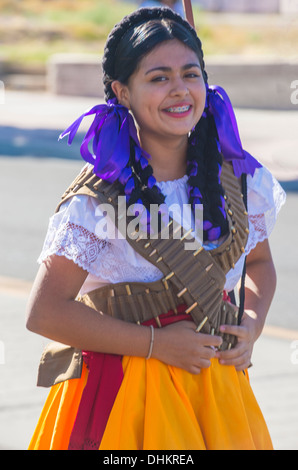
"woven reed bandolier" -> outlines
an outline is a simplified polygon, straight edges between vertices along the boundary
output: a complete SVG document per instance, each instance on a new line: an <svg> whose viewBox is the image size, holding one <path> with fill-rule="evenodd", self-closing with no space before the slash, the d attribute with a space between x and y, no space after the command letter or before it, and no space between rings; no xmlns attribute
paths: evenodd
<svg viewBox="0 0 298 470"><path fill-rule="evenodd" d="M230 302L223 300L223 291L227 272L234 267L240 256L244 253L248 235L248 218L241 190L241 181L234 176L232 165L225 162L222 167L221 181L225 191L226 210L230 229L227 237L218 248L208 251L194 243L194 239L189 231L183 233L183 228L170 218L167 227L168 238L149 239L138 236L138 232L129 232L129 222L131 218L126 215L125 238L136 251L158 268L164 276L160 281L148 283L137 282L109 284L76 299L103 313L125 321L140 323L153 318L160 327L159 315L176 309L179 304L187 304L186 313L190 314L199 332L219 335L223 337L222 350L229 349L236 344L236 336L219 333L220 324L238 324L238 308ZM68 199L76 195L86 195L96 198L103 204L111 204L115 212L115 222L118 229L122 229L118 212L118 196L121 195L119 183L110 184L94 175L92 168L86 168L77 177L63 195L57 210ZM47 349L42 358L41 365L47 358L54 359L53 354ZM80 359L78 350L73 349L77 370ZM196 250L185 249L184 243L192 243ZM182 230L181 239L176 237L177 229ZM59 355L68 353L58 346Z"/></svg>

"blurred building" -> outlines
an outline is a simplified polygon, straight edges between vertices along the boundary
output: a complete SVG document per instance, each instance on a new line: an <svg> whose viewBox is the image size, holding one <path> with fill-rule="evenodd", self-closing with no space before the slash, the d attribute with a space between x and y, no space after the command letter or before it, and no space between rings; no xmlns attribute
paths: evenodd
<svg viewBox="0 0 298 470"><path fill-rule="evenodd" d="M298 13L298 0L229 0L195 0L194 3L198 3L203 9L211 11L224 12L267 13Z"/></svg>
<svg viewBox="0 0 298 470"><path fill-rule="evenodd" d="M152 7L167 6L171 8L178 13L183 17L184 17L184 9L182 4L182 0L144 0L140 2L140 7Z"/></svg>

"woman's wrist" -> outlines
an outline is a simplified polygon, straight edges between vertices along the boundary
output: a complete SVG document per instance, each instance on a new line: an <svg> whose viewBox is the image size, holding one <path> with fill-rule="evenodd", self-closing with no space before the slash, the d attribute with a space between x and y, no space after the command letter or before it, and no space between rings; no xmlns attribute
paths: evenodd
<svg viewBox="0 0 298 470"><path fill-rule="evenodd" d="M264 325L264 320L263 320L261 315L259 315L253 310L245 310L243 316L242 322L241 323L248 326L251 332L252 337L254 341L256 341L262 333Z"/></svg>
<svg viewBox="0 0 298 470"><path fill-rule="evenodd" d="M151 325L150 324L151 335L149 348L148 353L146 357L147 360L151 358L154 344L154 327Z"/></svg>

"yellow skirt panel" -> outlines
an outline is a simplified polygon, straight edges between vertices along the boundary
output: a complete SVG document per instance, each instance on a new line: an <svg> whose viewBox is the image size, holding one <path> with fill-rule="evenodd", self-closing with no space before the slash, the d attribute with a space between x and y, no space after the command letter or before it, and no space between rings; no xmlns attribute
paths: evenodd
<svg viewBox="0 0 298 470"><path fill-rule="evenodd" d="M210 368L202 370L200 374L193 375L181 369L166 365L155 359L146 360L142 358L132 357L124 357L122 362L124 377L109 418L99 450L244 450L248 449L269 450L273 448L266 424L251 388L247 374L236 371L234 367L220 365L217 359L212 360ZM29 447L31 449L67 449L69 439L88 374L85 366L81 378L62 383L52 387Z"/></svg>
<svg viewBox="0 0 298 470"><path fill-rule="evenodd" d="M87 381L88 373L87 367L83 364L82 374L80 379L75 379L63 382L53 386L51 389L44 406L34 433L29 446L29 450L67 450L70 437L83 391Z"/></svg>

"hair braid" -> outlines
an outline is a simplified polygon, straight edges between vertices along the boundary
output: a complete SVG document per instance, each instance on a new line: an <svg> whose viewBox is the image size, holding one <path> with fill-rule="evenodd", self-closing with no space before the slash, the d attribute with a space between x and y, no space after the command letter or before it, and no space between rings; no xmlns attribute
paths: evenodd
<svg viewBox="0 0 298 470"><path fill-rule="evenodd" d="M218 147L216 130L212 116L206 115L205 112L197 125L189 143L187 175L188 173L188 193L190 202L194 210L196 204L202 204L204 212L203 228L204 236L204 240L213 240L217 239L222 235L227 232L228 226L226 215L224 208L224 192L220 180L220 175L222 163L222 156Z"/></svg>
<svg viewBox="0 0 298 470"><path fill-rule="evenodd" d="M136 156L135 145L131 139L130 152L130 160L126 166L122 171L119 178L119 181L123 188L124 193L126 196L128 206L137 203L142 203L148 209L150 209L150 204L160 204L164 202L165 198L158 187L156 185L156 180L153 175L153 170L147 159L141 155Z"/></svg>

